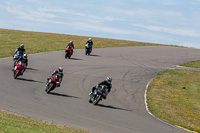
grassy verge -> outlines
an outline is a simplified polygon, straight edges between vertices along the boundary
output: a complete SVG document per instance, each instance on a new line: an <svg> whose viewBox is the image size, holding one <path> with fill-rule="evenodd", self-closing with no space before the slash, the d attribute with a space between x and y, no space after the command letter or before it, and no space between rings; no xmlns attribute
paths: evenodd
<svg viewBox="0 0 200 133"><path fill-rule="evenodd" d="M34 32L23 31L15 30L0 29L0 57L4 57L13 56L13 54L16 48L18 48L20 44L24 44L25 45L26 53L28 54L32 53L36 53L50 51L64 50L65 47L70 40L74 40L75 47L76 49L80 49L84 48L84 45L88 39L88 37L80 36L69 35L59 34L48 33ZM165 46L160 44L147 43L130 41L120 40L111 39L101 38L92 37L94 43L94 47L96 48L105 47L109 47L130 46Z"/></svg>
<svg viewBox="0 0 200 133"><path fill-rule="evenodd" d="M190 130L200 132L200 71L188 70L180 70L176 69L174 70L170 69L165 71L160 74L153 80L149 86L147 94L147 100L149 108L150 111L159 118L169 123L186 128Z"/></svg>
<svg viewBox="0 0 200 133"><path fill-rule="evenodd" d="M181 65L179 66L189 67L196 68L200 68L200 60L196 61L189 62Z"/></svg>
<svg viewBox="0 0 200 133"><path fill-rule="evenodd" d="M28 118L21 116L15 115L8 113L0 111L0 133L87 133L87 132L82 130L78 130L70 128L64 126L60 126L49 123L36 120L30 119L32 118Z"/></svg>

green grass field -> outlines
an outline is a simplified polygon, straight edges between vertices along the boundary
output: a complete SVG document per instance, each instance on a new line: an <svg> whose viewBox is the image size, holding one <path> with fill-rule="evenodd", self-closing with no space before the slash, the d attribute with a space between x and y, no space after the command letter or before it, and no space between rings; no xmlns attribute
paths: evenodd
<svg viewBox="0 0 200 133"><path fill-rule="evenodd" d="M157 76L151 83L148 88L147 95L147 101L149 108L149 109L154 115L163 120L174 125L186 128L193 131L200 132L200 71L195 70L191 70L169 69L170 70L166 70Z"/></svg>
<svg viewBox="0 0 200 133"><path fill-rule="evenodd" d="M89 133L86 131L75 129L70 128L63 126L59 126L51 123L43 122L38 120L34 120L30 118L25 117L17 115L15 115L8 113L0 111L0 133Z"/></svg>
<svg viewBox="0 0 200 133"><path fill-rule="evenodd" d="M181 65L180 66L190 67L195 68L200 68L200 60L196 61L189 62Z"/></svg>
<svg viewBox="0 0 200 133"><path fill-rule="evenodd" d="M4 57L13 56L15 49L19 47L20 43L25 45L26 53L28 54L32 53L36 53L50 51L64 50L66 45L68 44L70 40L73 40L75 47L75 49L80 49L84 48L84 44L86 43L89 38L89 37L70 35L58 34L48 33L34 32L24 31L14 30L0 29L0 57ZM133 46L165 46L160 44L147 43L130 41L120 40L101 38L91 37L94 43L94 48L109 47Z"/></svg>

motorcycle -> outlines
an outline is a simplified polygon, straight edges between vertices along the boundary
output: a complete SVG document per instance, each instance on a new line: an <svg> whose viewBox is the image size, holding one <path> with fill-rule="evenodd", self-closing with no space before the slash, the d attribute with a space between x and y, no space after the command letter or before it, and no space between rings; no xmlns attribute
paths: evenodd
<svg viewBox="0 0 200 133"><path fill-rule="evenodd" d="M106 85L102 85L100 86L96 89L95 90L93 94L92 91L89 95L89 103L93 103L91 104L96 105L98 104L100 100L105 99L106 99L108 92L107 86Z"/></svg>
<svg viewBox="0 0 200 133"><path fill-rule="evenodd" d="M72 48L68 46L65 48L65 58L71 58L72 52Z"/></svg>
<svg viewBox="0 0 200 133"><path fill-rule="evenodd" d="M19 61L14 68L13 70L14 74L13 78L14 77L15 80L18 76L23 75L24 70L25 72L25 68L24 64L21 64L21 66Z"/></svg>
<svg viewBox="0 0 200 133"><path fill-rule="evenodd" d="M45 91L48 93L49 93L57 87L60 86L60 82L58 78L56 79L54 75L53 77L51 77L48 81L47 79L46 87Z"/></svg>
<svg viewBox="0 0 200 133"><path fill-rule="evenodd" d="M89 44L90 43L86 43L85 48L85 55L90 55L91 51L91 47L92 48Z"/></svg>

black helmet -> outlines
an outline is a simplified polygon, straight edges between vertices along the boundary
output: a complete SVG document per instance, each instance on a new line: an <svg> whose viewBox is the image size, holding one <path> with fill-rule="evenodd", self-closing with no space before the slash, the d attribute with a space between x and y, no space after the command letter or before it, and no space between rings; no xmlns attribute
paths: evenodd
<svg viewBox="0 0 200 133"><path fill-rule="evenodd" d="M112 77L107 77L106 80L109 84L110 83L112 82Z"/></svg>

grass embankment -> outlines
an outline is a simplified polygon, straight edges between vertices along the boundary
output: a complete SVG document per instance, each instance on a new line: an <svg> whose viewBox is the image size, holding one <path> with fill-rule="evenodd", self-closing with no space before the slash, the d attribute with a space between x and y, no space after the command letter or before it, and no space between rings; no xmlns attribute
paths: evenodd
<svg viewBox="0 0 200 133"><path fill-rule="evenodd" d="M87 133L86 131L74 129L62 126L55 125L50 123L40 121L31 119L32 118L27 118L22 116L16 115L11 114L0 111L0 133L62 133Z"/></svg>
<svg viewBox="0 0 200 133"><path fill-rule="evenodd" d="M147 100L149 108L149 109L154 115L163 120L174 125L180 126L190 130L195 131L200 133L200 71L196 70L192 70L168 69L170 70L166 70L160 74L153 80L149 86L147 94ZM184 64L181 66L194 67L200 68L200 61L196 61L198 62L192 62Z"/></svg>
<svg viewBox="0 0 200 133"><path fill-rule="evenodd" d="M196 61L194 61L186 63L185 63L179 66L191 67L194 68L200 68L200 60Z"/></svg>
<svg viewBox="0 0 200 133"><path fill-rule="evenodd" d="M73 41L75 45L75 49L80 49L84 48L84 45L87 41L89 37L71 35L57 34L49 33L33 32L14 30L0 29L0 57L4 57L13 56L13 54L16 48L18 48L20 44L24 44L25 45L26 53L28 54L32 53L36 53L50 51L64 50L65 47L70 40L74 40ZM160 44L147 43L130 41L120 40L111 39L101 38L92 37L94 44L94 48L107 47L131 46L165 46Z"/></svg>

